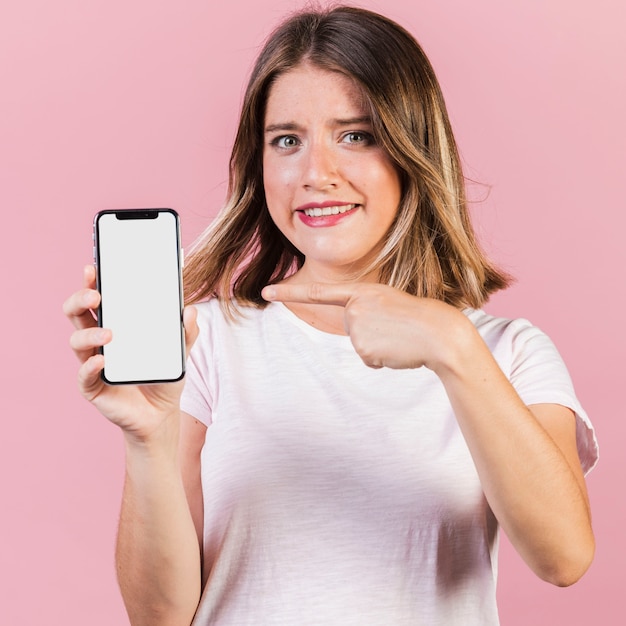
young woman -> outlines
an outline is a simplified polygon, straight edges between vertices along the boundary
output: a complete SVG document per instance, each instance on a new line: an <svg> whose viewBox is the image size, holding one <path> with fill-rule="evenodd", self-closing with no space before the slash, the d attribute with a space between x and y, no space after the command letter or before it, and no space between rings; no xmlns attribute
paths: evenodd
<svg viewBox="0 0 626 626"><path fill-rule="evenodd" d="M92 267L85 269L85 287L67 300L65 310L77 328L70 341L80 360L79 383L83 395L125 432L127 468L117 553L120 586L133 624L313 625L498 624L495 592L498 525L537 575L559 586L574 583L591 563L594 545L584 474L597 460L593 429L576 398L566 369L549 338L526 321L494 318L479 310L489 295L509 282L485 257L475 242L466 209L461 169L444 102L430 64L411 35L383 16L355 8L340 7L292 16L272 34L259 57L248 85L232 157L228 202L188 259L185 278L188 299L197 304L184 312L189 356L185 383L139 387L107 387L98 376L104 362L97 349L113 339L109 330L95 328L91 311L99 306Z"/></svg>

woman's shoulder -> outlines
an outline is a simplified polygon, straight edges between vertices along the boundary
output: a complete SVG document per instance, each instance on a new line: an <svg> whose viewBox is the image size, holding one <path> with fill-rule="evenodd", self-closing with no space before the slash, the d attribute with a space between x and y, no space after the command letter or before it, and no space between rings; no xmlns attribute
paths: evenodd
<svg viewBox="0 0 626 626"><path fill-rule="evenodd" d="M514 335L520 333L529 331L544 334L541 330L529 320L523 317L515 318L504 317L491 314L482 309L478 309L466 308L463 312L483 336L498 337L505 335Z"/></svg>
<svg viewBox="0 0 626 626"><path fill-rule="evenodd" d="M556 346L548 335L526 318L507 318L491 315L481 310L464 310L490 348L496 360L503 370L526 405L545 403L561 404L573 410L577 417L577 442L580 459L586 473L596 464L598 456L598 446L593 427L585 411L577 398L569 371Z"/></svg>
<svg viewBox="0 0 626 626"><path fill-rule="evenodd" d="M198 302L194 302L191 306L197 309L199 316L205 317L209 317L217 315L221 311L222 307L219 299L213 296L212 298Z"/></svg>
<svg viewBox="0 0 626 626"><path fill-rule="evenodd" d="M555 351L555 346L546 332L529 320L523 317L515 318L502 317L491 314L481 309L464 309L464 313L473 324L492 352L501 354L506 351L509 355L534 353L544 351L551 352Z"/></svg>

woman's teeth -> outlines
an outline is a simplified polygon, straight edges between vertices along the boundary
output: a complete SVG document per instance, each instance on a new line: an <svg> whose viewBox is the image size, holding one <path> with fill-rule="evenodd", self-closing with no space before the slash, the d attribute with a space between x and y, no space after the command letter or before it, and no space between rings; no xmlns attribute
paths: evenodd
<svg viewBox="0 0 626 626"><path fill-rule="evenodd" d="M353 209L358 205L355 204L349 204L347 205L333 206L321 208L321 207L312 208L304 210L304 214L310 217L316 217L334 215L347 212Z"/></svg>

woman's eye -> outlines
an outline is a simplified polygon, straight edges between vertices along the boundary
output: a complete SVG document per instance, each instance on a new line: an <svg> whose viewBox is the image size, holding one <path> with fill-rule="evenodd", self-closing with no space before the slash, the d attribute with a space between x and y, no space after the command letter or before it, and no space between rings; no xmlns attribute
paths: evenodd
<svg viewBox="0 0 626 626"><path fill-rule="evenodd" d="M358 131L354 131L345 134L343 139L345 143L352 144L362 144L369 145L374 143L373 137L369 133Z"/></svg>
<svg viewBox="0 0 626 626"><path fill-rule="evenodd" d="M272 142L272 144L280 148L287 149L294 148L299 144L298 140L295 136L291 136L280 136L275 138Z"/></svg>

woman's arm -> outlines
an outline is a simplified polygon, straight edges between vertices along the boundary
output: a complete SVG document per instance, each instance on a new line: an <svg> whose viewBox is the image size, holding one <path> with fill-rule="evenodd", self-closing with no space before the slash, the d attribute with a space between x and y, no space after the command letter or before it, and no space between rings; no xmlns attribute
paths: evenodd
<svg viewBox="0 0 626 626"><path fill-rule="evenodd" d="M587 492L576 447L576 425L572 411L560 405L544 404L526 407L500 369L480 336L471 325L463 331L467 339L459 342L456 357L437 365L435 370L442 380L473 458L487 499L496 517L514 546L534 572L543 579L560 586L572 584L582 576L591 563L595 547Z"/></svg>
<svg viewBox="0 0 626 626"><path fill-rule="evenodd" d="M182 456L190 448L195 447L200 438L190 442L189 432L181 428L180 444L176 425L192 418L183 414L171 419L172 431L157 439L148 442L126 441L126 475L119 526L116 559L119 584L132 626L150 625L187 626L191 623L199 602L201 591L201 553L194 517L201 508L202 503L196 490L188 487L196 459ZM199 456L196 470L199 478Z"/></svg>
<svg viewBox="0 0 626 626"><path fill-rule="evenodd" d="M182 411L181 416L180 441L179 449L180 455L180 465L183 483L199 546L201 557L203 548L203 535L204 515L203 498L201 478L201 453L205 440L207 428L204 424L190 415Z"/></svg>
<svg viewBox="0 0 626 626"><path fill-rule="evenodd" d="M263 290L264 299L315 305L331 305L343 318L343 324L356 350L369 367L412 368L425 366L437 373L443 383L476 466L486 498L496 517L520 554L539 577L558 585L570 585L583 575L593 558L594 544L587 494L575 443L575 420L570 410L553 404L526 407L504 374L471 321L460 311L440 301L415 297L380 284L311 284L276 284Z"/></svg>

